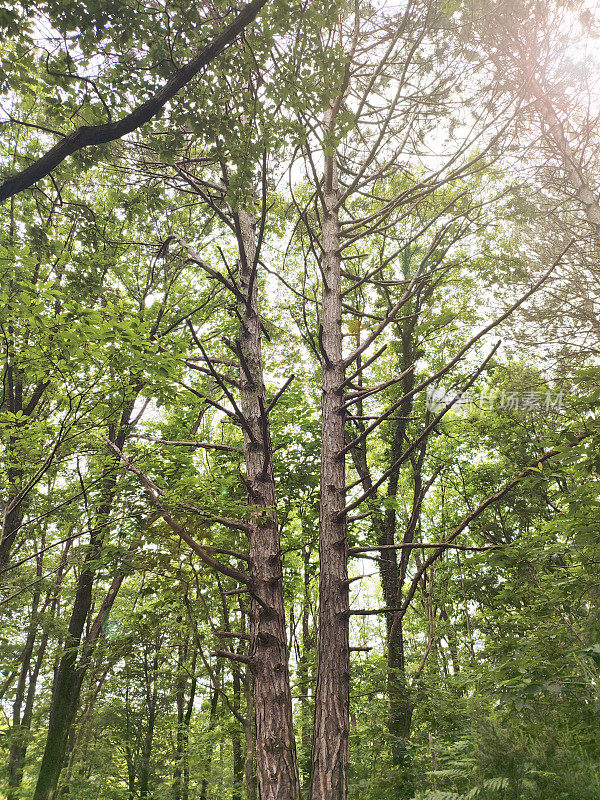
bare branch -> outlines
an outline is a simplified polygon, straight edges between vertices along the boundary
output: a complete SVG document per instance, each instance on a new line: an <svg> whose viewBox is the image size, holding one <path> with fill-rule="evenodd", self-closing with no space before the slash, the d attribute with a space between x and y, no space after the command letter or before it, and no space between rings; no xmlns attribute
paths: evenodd
<svg viewBox="0 0 600 800"><path fill-rule="evenodd" d="M212 449L227 452L241 453L242 451L238 448L231 446L222 444L206 442L202 442L191 440L184 440L180 441L174 440L167 440L147 435L140 435L137 438L168 446L189 447L193 448Z"/></svg>
<svg viewBox="0 0 600 800"><path fill-rule="evenodd" d="M233 661L242 663L252 667L253 663L253 659L249 656L233 652L221 650L212 651L210 655L217 657L223 657Z"/></svg>
<svg viewBox="0 0 600 800"><path fill-rule="evenodd" d="M283 394L295 378L295 374L291 374L287 381L285 383L270 402L266 410L267 416L275 406L278 401Z"/></svg>

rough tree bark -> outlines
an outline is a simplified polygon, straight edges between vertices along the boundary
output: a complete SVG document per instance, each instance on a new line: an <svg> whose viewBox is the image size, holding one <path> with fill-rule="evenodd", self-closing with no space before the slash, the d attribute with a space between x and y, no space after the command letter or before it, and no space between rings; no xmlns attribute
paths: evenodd
<svg viewBox="0 0 600 800"><path fill-rule="evenodd" d="M281 551L272 463L272 450L261 354L261 324L258 308L257 266L254 217L245 210L236 214L240 252L238 277L241 291L245 299L238 307L241 324L239 342L241 398L241 410L246 422L244 429L244 448L249 509L248 531L251 604L251 635L250 654L254 679L254 698L256 729L256 754L258 787L261 800L300 800L300 791L293 723L286 634Z"/></svg>
<svg viewBox="0 0 600 800"><path fill-rule="evenodd" d="M322 320L321 343L322 383L322 439L319 524L319 618L317 644L317 678L315 694L315 723L313 737L312 780L312 800L346 800L348 793L349 717L349 601L345 474L345 459L342 453L345 442L345 423L344 400L345 366L342 353L342 317L340 227L338 203L338 179L335 153L325 157L325 177L323 185L322 258ZM325 114L324 125L326 138L333 135L337 111L332 104Z"/></svg>
<svg viewBox="0 0 600 800"><path fill-rule="evenodd" d="M244 772L246 787L246 800L257 800L258 794L255 751L256 751L256 743L254 719L254 709L252 687L252 683L247 671L243 675L242 682L246 706L246 710L244 726L245 746Z"/></svg>

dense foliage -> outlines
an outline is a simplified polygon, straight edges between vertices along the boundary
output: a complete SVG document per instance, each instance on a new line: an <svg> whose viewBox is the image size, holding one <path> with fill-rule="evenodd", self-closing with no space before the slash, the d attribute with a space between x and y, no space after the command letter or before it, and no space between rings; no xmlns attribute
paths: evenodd
<svg viewBox="0 0 600 800"><path fill-rule="evenodd" d="M587 0L412 0L391 4L270 1L148 120L118 136L77 148L18 192L10 183L76 130L114 124L150 99L242 11L226 2L28 1L0 7L0 175L7 198L0 208L0 496L3 507L0 561L0 798L44 800L301 800L600 800L600 617L599 613L600 201L599 10Z"/></svg>

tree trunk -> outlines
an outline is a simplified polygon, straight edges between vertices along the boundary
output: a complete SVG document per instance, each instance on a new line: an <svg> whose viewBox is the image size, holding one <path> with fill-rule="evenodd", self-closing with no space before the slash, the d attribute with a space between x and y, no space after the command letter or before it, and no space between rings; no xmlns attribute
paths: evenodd
<svg viewBox="0 0 600 800"><path fill-rule="evenodd" d="M134 800L135 796L136 774L134 760L130 745L126 742L125 747L125 752L128 776L128 800Z"/></svg>
<svg viewBox="0 0 600 800"><path fill-rule="evenodd" d="M405 774L411 768L406 745L409 736L412 717L412 708L409 698L405 667L403 628L401 621L394 625L394 612L388 611L385 616L386 626L388 715L388 728L390 735L390 748L392 763L398 770L399 780L396 786L400 798L405 798L410 783ZM402 594L401 574L396 550L385 548L395 544L396 518L395 512L392 508L384 516L372 515L372 524L377 536L378 545L382 547L379 556L379 570L385 607L389 609L397 606ZM367 462L366 446L352 449L353 462L362 482L363 491L369 491L373 485ZM401 419L396 426L391 450L390 464L401 455L406 423ZM388 485L388 497L396 498L398 483L398 471L394 471ZM405 566L405 560L401 557L401 564Z"/></svg>
<svg viewBox="0 0 600 800"><path fill-rule="evenodd" d="M23 520L23 507L27 497L19 497L23 482L24 474L17 456L16 465L11 463L19 449L19 437L9 436L6 451L8 497L3 516L0 534L0 575L8 564L15 539ZM24 373L17 365L14 353L7 360L4 366L5 376L5 392L2 404L11 414L21 413L21 421L16 424L17 429L23 427L33 414L49 383L43 381L31 389L28 400L24 400ZM12 243L14 230L13 210L11 206L11 230L10 239ZM13 502L14 506L7 511Z"/></svg>
<svg viewBox="0 0 600 800"><path fill-rule="evenodd" d="M131 745L131 740L132 736L131 729L131 706L129 698L129 678L127 678L127 683L125 691L125 703L126 729L125 746L124 751L126 760L128 780L128 800L134 800L135 796L136 778L135 757Z"/></svg>
<svg viewBox="0 0 600 800"><path fill-rule="evenodd" d="M2 529L0 536L0 573L4 570L7 565L10 558L10 552L16 536L21 526L23 517L22 509L22 505L19 501L15 506L4 518ZM22 477L22 471L9 468L8 473L8 482L18 488ZM16 495L9 495L7 502L9 504L15 499Z"/></svg>
<svg viewBox="0 0 600 800"><path fill-rule="evenodd" d="M0 575L8 564L12 547L16 536L21 526L23 518L22 500L19 500L19 493L22 487L23 471L15 457L15 451L18 451L18 437L9 436L7 444L7 481L9 489L5 510L3 514L2 529L0 533ZM6 391L3 403L8 411L14 414L19 412L23 415L23 373L8 359L4 366ZM14 505L9 512L5 511L14 503ZM12 462L13 458L17 463L16 467Z"/></svg>
<svg viewBox="0 0 600 800"><path fill-rule="evenodd" d="M349 724L349 590L347 568L347 538L345 472L345 459L340 455L345 443L345 425L344 398L345 367L342 355L342 313L340 235L337 168L335 155L327 155L325 159L324 204L322 231L322 418L322 440L319 527L319 617L317 651L317 679L315 695L315 724L313 738L312 800L346 800L348 793ZM334 132L335 110L331 106L325 114L325 136Z"/></svg>
<svg viewBox="0 0 600 800"><path fill-rule="evenodd" d="M300 791L293 723L286 634L281 551L272 465L272 451L261 355L261 323L258 310L258 291L256 271L255 221L249 213L241 211L236 215L240 248L239 283L246 302L238 304L241 323L239 352L240 356L241 408L246 424L244 428L244 446L248 500L251 511L249 519L249 570L251 581L251 635L250 654L254 679L257 778L260 800L300 800Z"/></svg>
<svg viewBox="0 0 600 800"><path fill-rule="evenodd" d="M389 703L388 727L390 732L392 762L398 773L397 792L401 800L413 796L413 780L410 756L407 745L410 735L413 711L406 671L404 637L402 620L396 620L394 612L387 612L386 617L387 639L387 679ZM405 578L411 553L408 548L401 551L399 562L395 550L382 550L380 554L382 587L386 608L394 608L401 604ZM410 370L402 380L402 391L406 399L401 405L390 452L390 463L394 464L400 457L407 443L406 431L413 406L412 390L415 384L414 370ZM402 357L399 371L404 372L414 364L414 331L417 315L398 325ZM380 545L387 546L396 544L396 505L391 503L381 523ZM386 496L391 500L397 500L400 467L391 473ZM412 543L417 519L413 513L402 539L403 543ZM414 499L417 504L421 486L421 473L415 475ZM409 279L408 264L405 263L404 278Z"/></svg>
<svg viewBox="0 0 600 800"><path fill-rule="evenodd" d="M414 708L411 701L405 665L403 629L402 622L398 622L391 630L388 635L388 665L389 727L391 742L392 763L399 771L398 775L397 790L399 800L404 800L413 796L414 792L412 766L407 746L410 735L413 712Z"/></svg>
<svg viewBox="0 0 600 800"><path fill-rule="evenodd" d="M149 793L149 789L151 765L151 759L156 717L155 710L150 710L148 716L146 736L145 735L140 757L139 774L138 783L140 800L147 800Z"/></svg>

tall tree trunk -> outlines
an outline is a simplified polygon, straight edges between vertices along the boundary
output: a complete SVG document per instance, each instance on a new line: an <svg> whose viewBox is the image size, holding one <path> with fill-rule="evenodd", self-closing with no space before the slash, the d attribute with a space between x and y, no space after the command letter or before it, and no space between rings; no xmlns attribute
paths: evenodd
<svg viewBox="0 0 600 800"><path fill-rule="evenodd" d="M394 790L399 798L413 797L413 782L408 747L413 711L405 665L404 635L402 622L392 610L385 614L386 626L388 721L391 759L397 774ZM393 609L401 604L404 583L411 551L407 548L401 551L400 558L395 550L397 521L396 503L399 484L400 466L391 472L387 488L387 497L391 501L385 513L372 515L371 519L377 542L381 549L379 556L379 569L383 595L386 609ZM412 391L415 385L414 370L409 369L414 363L414 332L420 306L418 297L414 304L415 313L395 325L401 345L400 373L405 373L401 383L402 401L400 405L389 454L389 464L398 462L407 444L407 428L413 405ZM373 484L367 458L367 443L364 441L351 449L353 462L362 484L363 491L371 492ZM415 479L413 513L402 538L403 543L412 543L418 519L422 482L420 470L423 451L415 468ZM404 279L410 281L410 255L405 255L403 263ZM364 413L362 402L358 402L359 417ZM356 426L362 431L365 427L359 421ZM357 382L362 387L362 372Z"/></svg>
<svg viewBox="0 0 600 800"><path fill-rule="evenodd" d="M30 670L32 653L28 652L33 643L30 639L31 630L21 657L21 667L14 705L19 707L13 709L13 726L18 724L17 740L12 742L9 754L8 779L9 789L7 799L18 798L21 793L19 789L23 777L25 760L27 753L38 679L46 652L50 634L48 626L42 634L33 666ZM60 566L56 576L55 586L52 592L54 596L50 605L50 615L53 620L57 611L61 583L67 566L67 556L72 542L67 541L64 548ZM20 682L29 672L29 681L26 692ZM34 630L34 639L37 626L35 610L32 614L32 630ZM38 561L37 575L41 576L43 555ZM46 610L50 599L50 595L42 607L42 613ZM35 598L31 608L35 609L37 602Z"/></svg>
<svg viewBox="0 0 600 800"><path fill-rule="evenodd" d="M24 398L26 373L19 367L19 359L15 348L13 323L8 324L8 339L5 343L7 347L3 369L3 396L0 404L3 409L15 415L19 414L21 418L15 425L15 430L22 428L26 424L38 405L49 383L43 380L32 388L28 398ZM19 446L19 436L9 436L5 453L7 466L6 471L8 494L2 517L2 526L0 530L0 576L7 565L16 536L22 525L25 497L19 496L22 488L24 473L18 456ZM14 203L11 199L8 242L12 248L15 244L16 221L14 211ZM12 277L9 282L12 288Z"/></svg>
<svg viewBox="0 0 600 800"><path fill-rule="evenodd" d="M147 800L149 795L149 790L151 766L151 760L154 737L154 732L156 720L156 710L154 707L149 710L147 722L147 727L140 755L138 783L140 800Z"/></svg>
<svg viewBox="0 0 600 800"><path fill-rule="evenodd" d="M413 778L408 748L413 712L413 707L406 673L405 658L404 630L402 620L395 621L395 614L389 611L386 615L387 645L387 681L389 704L388 728L390 733L392 762L398 771L397 796L402 799L413 796ZM400 373L406 372L401 385L405 399L399 407L399 418L395 427L389 458L392 465L399 459L407 443L407 426L413 407L413 397L411 393L415 385L414 370L407 371L414 363L414 331L417 318L416 314L396 326L401 344ZM400 552L399 562L395 550L380 550L380 572L386 608L396 608L401 603L404 583L411 551L407 548ZM379 525L380 533L379 542L383 547L396 545L396 506L394 501L389 507ZM390 474L387 495L390 500L397 501L400 467ZM406 544L413 542L416 519L413 514L401 541ZM418 498L421 486L421 478L419 473L415 478L414 498ZM404 261L404 278L409 279L409 263Z"/></svg>
<svg viewBox="0 0 600 800"><path fill-rule="evenodd" d="M240 356L241 408L246 424L244 428L244 446L248 499L251 511L248 524L251 589L251 635L250 654L254 679L257 778L260 800L300 800L300 790L292 716L292 700L290 687L283 590L282 560L272 465L272 450L261 354L261 323L258 310L257 259L255 239L255 221L251 214L241 211L236 215L240 247L239 282L245 301L239 305L241 324L239 352Z"/></svg>
<svg viewBox="0 0 600 800"><path fill-rule="evenodd" d="M91 576L85 568L80 577L68 631L67 643L59 664L55 677L49 717L49 728L33 800L50 800L57 786L60 773L66 756L69 731L76 714L84 672L77 669L77 651L85 622L91 603Z"/></svg>
<svg viewBox="0 0 600 800"><path fill-rule="evenodd" d="M19 436L10 436L7 443L6 456L8 465L6 474L8 490L8 494L2 517L2 527L0 531L0 576L9 562L12 548L23 521L23 509L27 496L19 496L23 486L24 472L19 463L19 458L15 456L19 449ZM5 390L2 405L12 414L20 413L21 421L15 424L15 428L21 428L26 425L39 403L49 383L44 381L31 389L28 399L24 399L24 372L16 365L14 353L4 365L5 379ZM14 331L9 327L11 337ZM45 469L50 465L47 461Z"/></svg>
<svg viewBox="0 0 600 800"><path fill-rule="evenodd" d="M135 796L136 774L134 759L129 743L125 743L125 754L127 766L128 778L128 800L134 800Z"/></svg>
<svg viewBox="0 0 600 800"><path fill-rule="evenodd" d="M323 189L322 256L322 439L319 528L319 615L317 653L317 679L315 695L315 722L313 738L312 800L346 800L348 793L349 725L349 590L347 568L347 538L345 472L345 458L341 455L345 442L344 385L345 369L342 354L342 313L340 235L336 154L325 157L325 177ZM325 114L325 139L333 134L336 112L332 105Z"/></svg>
<svg viewBox="0 0 600 800"><path fill-rule="evenodd" d="M2 527L0 535L0 576L8 563L12 546L23 519L22 503L18 496L22 487L23 473L15 454L18 449L18 436L9 436L7 444L7 481L9 489L6 505L3 512ZM4 367L5 376L4 381L5 388L2 405L12 414L23 413L23 373L14 362L14 353L11 357L7 357ZM13 209L11 205L11 220L10 239L12 243L14 233L14 222ZM10 325L9 334L11 340L13 332Z"/></svg>
<svg viewBox="0 0 600 800"><path fill-rule="evenodd" d="M79 718L75 720L69 736L67 764L61 781L62 785L55 797L68 797L70 791L70 785L81 746L84 742L84 751L88 743L89 737L87 733L88 722L93 713L94 707L106 679L114 664L114 657L108 659L103 671L99 672L97 663L90 677L88 696ZM79 772L83 772L85 761L83 757L79 766Z"/></svg>
<svg viewBox="0 0 600 800"><path fill-rule="evenodd" d="M388 726L391 738L391 745L392 763L399 771L397 788L399 800L412 797L414 793L412 768L407 745L410 735L414 707L410 695L405 665L403 626L401 620L388 632L388 657L387 662L388 676L389 716Z"/></svg>
<svg viewBox="0 0 600 800"><path fill-rule="evenodd" d="M401 620L394 620L395 614L389 611L386 615L387 643L387 682L389 702L388 728L390 733L392 762L399 772L397 789L399 798L404 799L413 796L413 784L409 754L407 746L412 722L413 707L410 697L405 662L404 630ZM381 550L381 575L384 600L387 608L397 607L401 601L410 552L408 548L401 551L399 564L394 550ZM391 448L390 463L394 463L401 455L406 443L406 425L412 409L412 397L400 407L400 419L397 423ZM390 507L382 521L380 542L383 546L396 545L396 507ZM404 334L402 340L403 353L402 372L412 363L412 348ZM398 492L399 469L394 471L390 477L387 494L389 498L395 500ZM402 385L404 394L409 393L414 386L414 374L410 371ZM412 543L414 527L409 524L403 538L403 543Z"/></svg>
<svg viewBox="0 0 600 800"><path fill-rule="evenodd" d="M19 497L19 493L22 487L23 471L15 457L15 451L18 451L18 438L12 436L8 438L7 455L8 462L7 481L9 489L6 506L3 514L2 527L0 534L0 576L9 562L12 547L23 520L23 502ZM7 410L13 414L19 413L23 414L23 383L22 374L19 369L8 362L5 367L7 390L5 400ZM16 465L12 463L12 458L16 460ZM23 425L22 421L19 426Z"/></svg>

